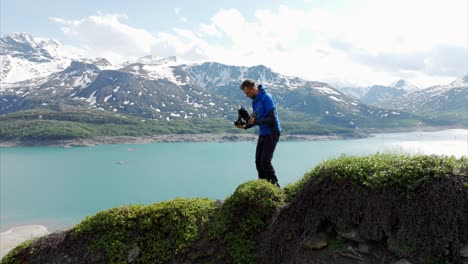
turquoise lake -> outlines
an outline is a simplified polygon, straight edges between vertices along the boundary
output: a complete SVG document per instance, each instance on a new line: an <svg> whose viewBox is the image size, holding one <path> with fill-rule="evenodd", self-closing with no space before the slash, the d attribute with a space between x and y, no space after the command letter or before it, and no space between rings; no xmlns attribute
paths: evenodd
<svg viewBox="0 0 468 264"><path fill-rule="evenodd" d="M135 145L126 144L68 148L48 147L26 147L0 148L0 232L5 231L15 226L31 224L43 225L51 231L66 228L78 223L87 216L112 207L134 204L148 204L179 197L207 197L221 200L232 194L239 184L257 178L254 161L256 141L247 142L211 143L158 143ZM279 142L273 161L281 186L297 181L308 171L323 160L337 157L342 154L355 155L364 155L378 152L402 154L406 153L454 155L458 157L468 155L468 129L453 129L444 131L379 134L369 138L348 140Z"/></svg>

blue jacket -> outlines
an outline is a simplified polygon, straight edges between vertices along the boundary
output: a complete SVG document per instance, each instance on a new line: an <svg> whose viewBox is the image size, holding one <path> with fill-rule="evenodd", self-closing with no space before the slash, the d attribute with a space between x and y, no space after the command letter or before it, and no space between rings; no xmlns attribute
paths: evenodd
<svg viewBox="0 0 468 264"><path fill-rule="evenodd" d="M281 133L281 128L280 123L277 112L275 102L271 94L267 92L261 85L258 86L259 92L255 97L252 102L252 106L254 113L255 121L254 125L259 125L259 135L270 135L273 133Z"/></svg>

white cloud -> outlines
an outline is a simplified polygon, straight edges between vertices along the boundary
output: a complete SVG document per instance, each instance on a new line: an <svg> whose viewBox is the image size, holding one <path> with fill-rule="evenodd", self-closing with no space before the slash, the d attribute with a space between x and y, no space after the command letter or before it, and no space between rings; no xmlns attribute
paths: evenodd
<svg viewBox="0 0 468 264"><path fill-rule="evenodd" d="M65 35L78 42L80 48L86 50L89 56L98 57L105 57L114 62L120 62L128 58L139 57L150 53L152 45L157 41L152 34L145 30L131 27L121 22L120 19L126 19L127 15L111 14L106 14L98 13L98 15L88 17L78 20L68 20L61 18L50 18L50 20L63 25L62 30Z"/></svg>
<svg viewBox="0 0 468 264"><path fill-rule="evenodd" d="M123 57L142 56L151 53L158 56L170 56L175 55L187 60L210 60L228 64L249 66L263 64L283 74L298 76L309 80L345 82L362 85L377 84L388 84L403 78L421 87L442 83L447 83L467 71L466 57L468 53L467 41L468 23L466 0L451 0L447 1L431 0L393 0L365 0L341 9L313 8L294 8L283 5L275 10L250 10L242 12L253 12L254 17L250 18L236 9L221 9L208 20L192 27L187 23L183 27L175 28L169 31L152 34L143 29L136 29L121 22L125 15L99 15L71 21L58 18L52 20L64 26L63 31L66 35L78 40L90 53L107 54ZM188 21L183 15L180 8L175 8L174 13L181 22Z"/></svg>
<svg viewBox="0 0 468 264"><path fill-rule="evenodd" d="M174 29L174 33L170 34L165 32L158 33L156 40L152 48L151 53L156 55L165 57L170 56L177 56L190 61L195 61L206 60L209 58L206 54L207 51L209 51L208 44L203 40L196 36L192 31L179 29Z"/></svg>
<svg viewBox="0 0 468 264"><path fill-rule="evenodd" d="M333 11L325 9L298 9L282 6L277 10L256 10L254 20L247 20L245 16L236 9L221 10L211 18L210 24L201 24L199 37L204 38L216 36L224 40L222 47L208 44L206 54L210 59L232 64L251 65L264 64L284 74L297 75L307 79L327 81L344 79L356 84L390 83L404 77L422 87L453 78L465 73L468 66L466 60L468 49L466 41L467 37L467 0L437 1L413 1L397 0L395 1L370 1L362 5L351 6L352 9Z"/></svg>
<svg viewBox="0 0 468 264"><path fill-rule="evenodd" d="M214 36L221 37L220 32L219 32L214 24L203 24L203 22L200 26L200 36Z"/></svg>

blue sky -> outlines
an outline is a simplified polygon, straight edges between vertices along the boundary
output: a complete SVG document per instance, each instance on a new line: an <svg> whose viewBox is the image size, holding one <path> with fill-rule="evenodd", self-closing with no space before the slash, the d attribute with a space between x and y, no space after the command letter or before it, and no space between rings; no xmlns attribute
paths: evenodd
<svg viewBox="0 0 468 264"><path fill-rule="evenodd" d="M0 0L0 28L2 36L15 32L27 32L36 37L55 39L62 44L64 51L91 57L107 57L113 64L150 54L161 57L175 55L187 61L215 61L228 64L249 66L263 64L282 74L301 77L305 79L353 85L389 84L400 79L405 79L420 87L448 83L458 77L468 74L468 1L464 0L353 0L296 0L288 1L272 0L210 1L206 0L190 1L175 0L171 1L85 0L75 1L59 0Z"/></svg>
<svg viewBox="0 0 468 264"><path fill-rule="evenodd" d="M168 30L178 26L189 27L201 23L206 23L215 13L221 9L235 8L244 12L245 16L251 20L254 16L254 11L260 9L276 9L285 3L289 6L297 8L312 7L324 7L336 9L346 5L347 1L311 1L307 2L302 0L283 1L275 0L238 0L234 1L222 0L215 1L211 0L184 0L167 1L159 0L130 1L122 0L82 0L78 1L60 0L1 0L2 33L7 34L15 32L28 32L38 35L50 36L58 39L63 38L58 27L47 18L54 17L61 17L69 19L78 19L97 14L98 11L109 14L125 14L129 17L126 22L134 27L145 28L155 32ZM174 14L176 8L180 10L178 15ZM181 20L184 16L188 21Z"/></svg>

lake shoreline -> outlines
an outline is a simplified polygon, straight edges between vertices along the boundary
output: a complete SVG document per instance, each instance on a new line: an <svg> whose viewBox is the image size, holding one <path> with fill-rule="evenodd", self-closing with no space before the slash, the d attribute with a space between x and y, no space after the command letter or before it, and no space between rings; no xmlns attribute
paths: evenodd
<svg viewBox="0 0 468 264"><path fill-rule="evenodd" d="M0 138L0 147L40 146L63 147L86 147L109 144L136 144L159 143L192 142L217 142L221 143L226 142L256 141L258 136L254 134L214 133L207 133L205 134L169 134L146 136L102 136L90 138L57 140L1 140ZM292 134L281 134L281 141L300 141L323 140L327 140L348 139L369 137L370 135L362 133L357 134L335 135L318 135Z"/></svg>
<svg viewBox="0 0 468 264"><path fill-rule="evenodd" d="M24 242L24 241L33 239L50 234L50 232L45 226L41 225L23 225L21 226L16 226L4 232L0 232L0 260L6 255L13 249L17 246Z"/></svg>
<svg viewBox="0 0 468 264"><path fill-rule="evenodd" d="M65 139L40 140L38 139L0 139L0 147L43 147L47 146L52 147L62 147L66 148L73 147L88 147L100 145L115 144L136 144L159 143L192 142L217 142L221 143L226 142L256 141L258 135L251 133L202 133L198 134L162 134L146 136L101 136L89 138ZM388 133L421 132L429 132L440 131L450 129L467 129L466 127L460 126L423 126L425 127L373 129L361 129L352 133L342 134L317 135L309 134L290 134L282 133L280 141L307 141L328 140L355 139L371 137L375 134Z"/></svg>

